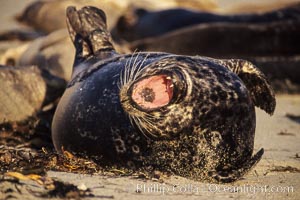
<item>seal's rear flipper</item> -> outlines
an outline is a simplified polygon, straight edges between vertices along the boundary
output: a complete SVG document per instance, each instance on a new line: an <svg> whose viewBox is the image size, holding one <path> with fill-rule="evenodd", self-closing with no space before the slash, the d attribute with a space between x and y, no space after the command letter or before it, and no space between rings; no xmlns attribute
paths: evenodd
<svg viewBox="0 0 300 200"><path fill-rule="evenodd" d="M81 8L77 11L75 7L69 6L66 11L67 17L67 25L70 36L73 43L76 49L75 61L74 65L73 76L81 70L75 70L76 66L80 64L83 61L90 57L95 56L101 59L104 59L112 56L110 55L115 54L114 48L111 41L111 37L109 31L107 30L106 19L105 13L101 10L97 8L89 6Z"/></svg>
<svg viewBox="0 0 300 200"><path fill-rule="evenodd" d="M264 149L260 149L252 158L244 163L237 167L237 169L233 169L230 171L220 171L212 172L210 176L213 178L213 181L221 182L223 183L227 183L235 181L239 179L252 169L261 159L264 152Z"/></svg>
<svg viewBox="0 0 300 200"><path fill-rule="evenodd" d="M254 65L250 62L243 60L235 59L232 59L228 60L224 60L218 61L224 66L231 70L233 72L237 74L242 81L243 81L247 88L255 105L256 106L262 109L271 115L273 114L276 106L276 101L274 92L269 83L265 75Z"/></svg>
<svg viewBox="0 0 300 200"><path fill-rule="evenodd" d="M107 30L105 13L101 10L97 8L89 6L83 8L77 11L75 7L71 6L67 8L67 23L70 36L75 46L84 42L86 43L86 47L90 54L94 55L101 51L105 50L109 51L114 50L114 48L111 42L110 32ZM79 40L82 39L83 41Z"/></svg>

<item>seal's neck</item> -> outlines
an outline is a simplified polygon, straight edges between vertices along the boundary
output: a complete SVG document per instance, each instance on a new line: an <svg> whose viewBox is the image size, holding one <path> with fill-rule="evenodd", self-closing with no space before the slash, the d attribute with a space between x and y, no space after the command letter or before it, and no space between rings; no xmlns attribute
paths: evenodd
<svg viewBox="0 0 300 200"><path fill-rule="evenodd" d="M117 52L113 51L101 51L95 56L91 56L88 58L83 59L79 59L79 60L75 58L72 74L72 79L78 74L85 70L86 70L90 67L93 66L94 63L99 62L99 60L103 60L107 59L112 58L119 55Z"/></svg>

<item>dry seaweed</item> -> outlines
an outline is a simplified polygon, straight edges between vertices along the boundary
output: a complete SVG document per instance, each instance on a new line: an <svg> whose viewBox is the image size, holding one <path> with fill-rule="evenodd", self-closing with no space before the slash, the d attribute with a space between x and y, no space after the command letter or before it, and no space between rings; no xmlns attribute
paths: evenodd
<svg viewBox="0 0 300 200"><path fill-rule="evenodd" d="M65 198L80 199L83 197L97 197L92 194L92 193L91 189L85 187L81 187L68 183L57 180L54 179L46 176L42 176L35 174L30 174L26 175L16 172L9 172L4 174L4 178L0 180L2 181L1 182L7 181L11 182L14 181L15 185L18 184L22 184L18 181L28 181L30 180L35 182L42 187L43 187L44 190L40 191L35 191L31 189L27 188L27 191L31 194L37 197L46 198L52 198L56 197L61 198ZM3 192L9 195L6 195L6 199L15 197L13 195L14 191L12 188L8 188L1 192ZM17 192L19 190L16 186ZM112 196L108 196L106 197L110 197Z"/></svg>
<svg viewBox="0 0 300 200"><path fill-rule="evenodd" d="M20 146L14 147L2 145L0 147L0 173L4 173L10 171L14 171L19 172L23 174L32 174L32 173L41 175L45 174L49 170L54 170L67 172L71 172L91 174L99 172L103 169L93 161L88 159L82 158L77 157L66 151L64 151L64 154L58 154L52 149L47 151L44 147L42 150L37 150L27 147Z"/></svg>
<svg viewBox="0 0 300 200"><path fill-rule="evenodd" d="M69 183L47 177L47 171L52 170L56 171L89 174L99 174L111 177L128 176L139 179L154 179L158 181L163 181L161 173L150 168L144 169L139 169L134 171L117 166L106 166L101 163L101 158L91 158L75 155L62 149L63 154L58 154L55 150L51 140L51 135L50 126L53 114L55 108L39 113L38 115L23 122L15 123L8 123L0 124L0 176L5 177L0 179L0 183L6 184L8 188L4 189L5 195L5 199L15 199L18 192L18 185L23 188L29 183L19 181L34 181L44 189L37 191L27 188L26 189L30 194L39 198L65 198L80 199L83 197L106 198L112 199L115 196L94 196L89 188L81 188Z"/></svg>
<svg viewBox="0 0 300 200"><path fill-rule="evenodd" d="M278 135L283 136L295 136L296 134L288 132L285 130L280 132L279 131Z"/></svg>
<svg viewBox="0 0 300 200"><path fill-rule="evenodd" d="M269 170L272 172L285 172L296 173L300 173L300 169L296 168L297 167L287 166L276 166L271 169Z"/></svg>
<svg viewBox="0 0 300 200"><path fill-rule="evenodd" d="M35 174L44 175L47 170L55 170L67 172L74 172L92 174L100 171L101 167L91 160L87 158L79 158L66 151L62 155L55 152L51 138L51 132L50 130L52 118L55 107L46 111L38 113L37 116L31 118L25 121L17 123L5 123L0 125L0 173L2 174L12 170L24 174Z"/></svg>
<svg viewBox="0 0 300 200"><path fill-rule="evenodd" d="M90 189L83 190L78 188L77 186L72 184L59 181L55 180L53 180L52 187L54 188L44 192L35 192L31 191L35 196L47 198L59 197L60 198L66 198L79 199L83 197L94 197Z"/></svg>

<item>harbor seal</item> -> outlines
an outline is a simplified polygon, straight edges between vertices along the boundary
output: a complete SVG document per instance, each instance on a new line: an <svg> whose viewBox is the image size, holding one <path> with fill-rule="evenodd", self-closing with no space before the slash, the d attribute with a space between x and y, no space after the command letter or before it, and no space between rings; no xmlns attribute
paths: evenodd
<svg viewBox="0 0 300 200"><path fill-rule="evenodd" d="M37 115L42 112L42 108L47 105L51 104L62 95L66 84L65 80L55 76L45 69L40 68L36 66L6 66L0 64L0 124L5 123L22 122L27 120Z"/></svg>
<svg viewBox="0 0 300 200"><path fill-rule="evenodd" d="M256 24L251 24L247 23L243 24L226 23L204 24L197 25L185 28L156 37L137 40L128 45L130 50L151 51L161 51L178 54L193 55L201 55L222 58L239 58L250 59L254 57L261 57L272 56L274 57L291 56L299 55L300 51L300 39L298 36L300 32L300 21L288 21L286 22L280 22Z"/></svg>
<svg viewBox="0 0 300 200"><path fill-rule="evenodd" d="M67 20L70 36L76 49L76 53L72 79L69 83L58 105L52 124L52 138L57 151L67 150L76 154L93 157L100 157L100 164L127 167L131 169L137 169L158 170L194 179L215 182L229 182L238 179L259 161L263 153L263 148L253 155L253 151L255 128L255 105L272 115L276 103L273 91L265 77L257 68L248 61L240 60L219 60L211 58L198 56L186 56L157 52L141 52L123 55L116 52L111 42L111 38L106 26L106 19L105 14L102 10L88 6L78 10L74 7L68 7L67 12Z"/></svg>
<svg viewBox="0 0 300 200"><path fill-rule="evenodd" d="M146 38L159 36L185 28L203 24L209 25L216 24L227 23L239 25L243 24L252 25L260 25L271 24L277 22L285 23L300 22L300 4L296 3L287 7L262 13L240 14L229 14L225 15L198 11L180 8L157 11L150 11L140 8L134 8L130 9L122 16L118 20L112 31L112 37L116 40L122 39L130 42Z"/></svg>

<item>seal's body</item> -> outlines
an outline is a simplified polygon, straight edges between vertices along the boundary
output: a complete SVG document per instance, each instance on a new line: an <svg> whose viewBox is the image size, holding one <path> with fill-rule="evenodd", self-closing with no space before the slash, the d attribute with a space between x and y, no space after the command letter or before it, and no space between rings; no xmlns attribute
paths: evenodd
<svg viewBox="0 0 300 200"><path fill-rule="evenodd" d="M275 108L275 101L274 94L263 74L249 62L241 60L218 60L210 58L185 56L163 53L150 53L144 52L127 55L120 55L115 52L110 42L110 36L106 29L104 12L92 7L85 7L78 11L71 6L67 11L69 31L77 51L74 65L73 78L61 99L55 114L52 126L54 145L59 152L62 148L76 153L93 156L100 156L103 163L132 167L149 167L200 180L219 181L233 181L240 177L260 160L263 150L252 156L253 150L255 127L255 105L272 114Z"/></svg>
<svg viewBox="0 0 300 200"><path fill-rule="evenodd" d="M130 42L146 38L160 36L167 33L193 26L205 25L210 26L214 24L233 24L237 27L244 24L253 26L256 25L261 25L261 27L255 29L258 31L263 31L264 27L276 23L289 24L297 22L299 23L300 17L300 4L297 3L290 6L276 10L262 13L261 13L226 15L222 15L179 8L156 11L149 11L142 9L129 9L124 15L119 18L115 27L112 32L114 39L118 40L122 39ZM248 30L253 31L253 28Z"/></svg>

